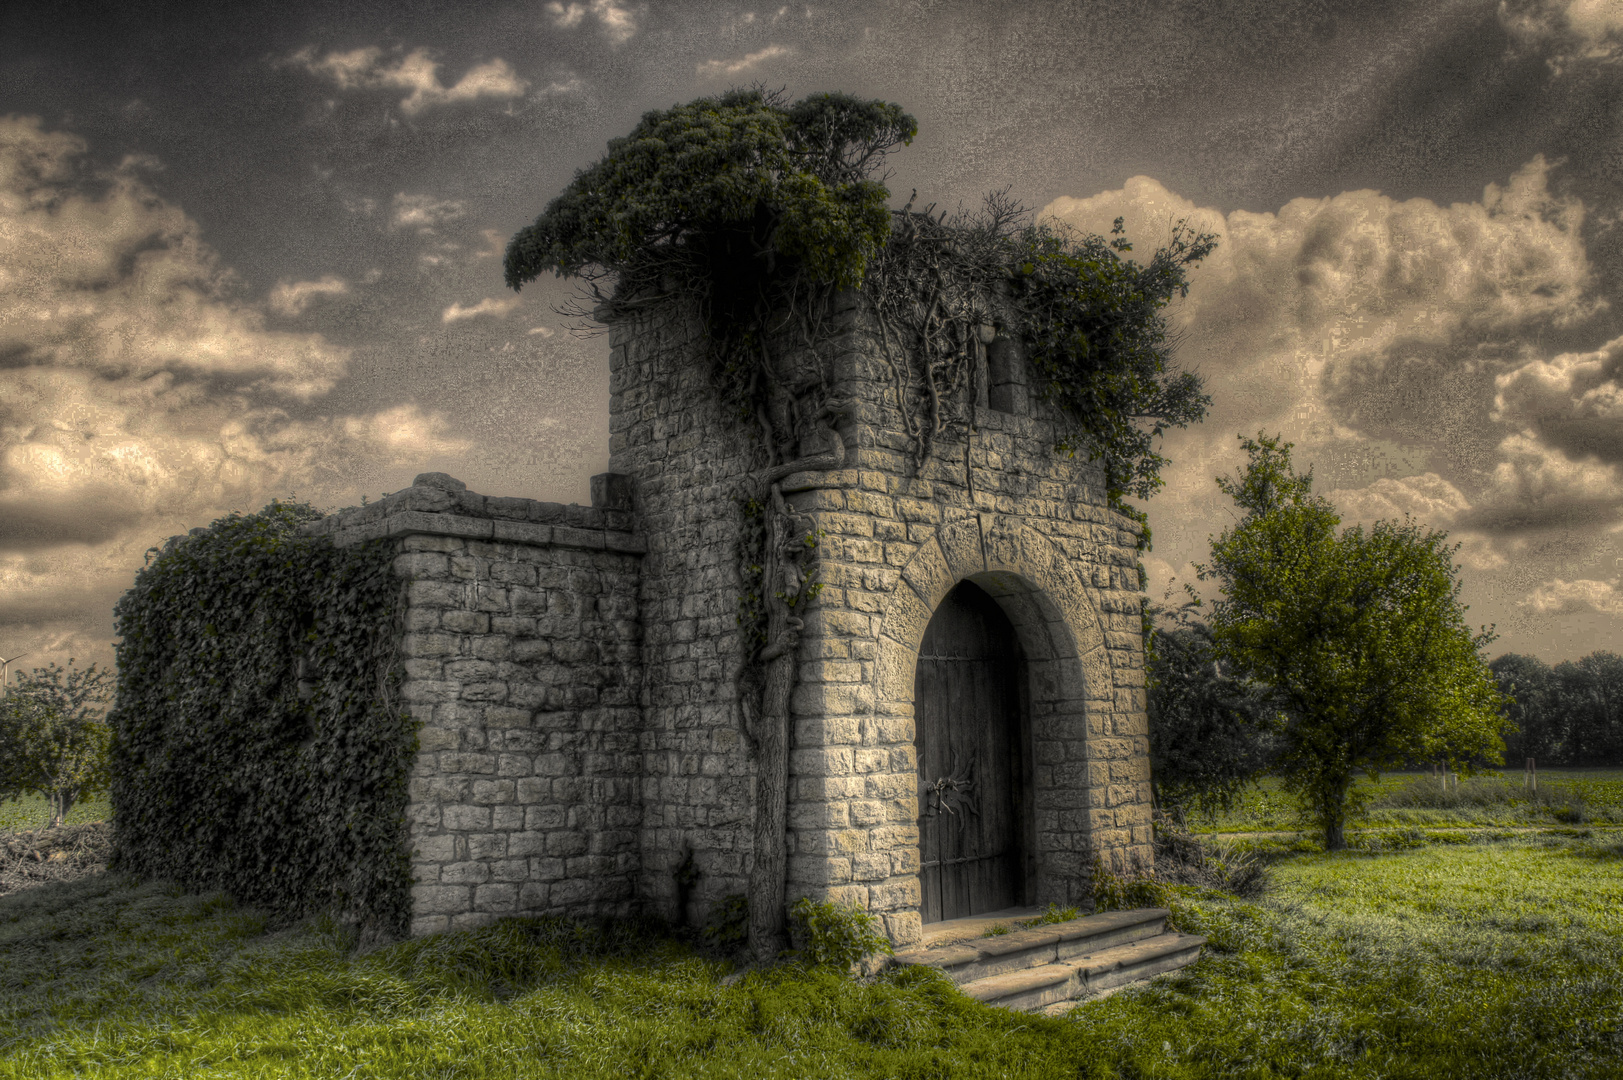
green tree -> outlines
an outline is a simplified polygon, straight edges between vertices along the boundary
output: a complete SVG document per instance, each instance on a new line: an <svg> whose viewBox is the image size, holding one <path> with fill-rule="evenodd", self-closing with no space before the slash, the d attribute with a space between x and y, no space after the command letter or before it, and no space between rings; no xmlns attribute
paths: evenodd
<svg viewBox="0 0 1623 1080"><path fill-rule="evenodd" d="M53 664L16 675L15 684L0 702L0 799L12 799L24 794L35 794L49 801L51 827L60 825L78 799L106 790L109 781L108 756L110 737L102 706L111 699L113 673L92 666L75 671L71 657L67 670Z"/></svg>
<svg viewBox="0 0 1623 1080"><path fill-rule="evenodd" d="M1200 567L1201 579L1215 578L1222 587L1211 620L1217 655L1272 688L1281 718L1276 771L1305 814L1321 830L1327 850L1342 850L1357 772L1371 776L1416 760L1445 759L1465 773L1476 759L1501 760L1504 699L1478 650L1496 637L1490 629L1473 636L1464 622L1451 556L1459 547L1444 547L1445 533L1426 531L1408 519L1337 531L1340 519L1326 500L1311 494L1312 476L1292 472L1288 444L1259 435L1257 440L1241 439L1250 464L1237 478L1217 478L1218 487L1246 512L1241 521L1213 542L1211 567Z"/></svg>
<svg viewBox="0 0 1623 1080"><path fill-rule="evenodd" d="M1011 276L1015 300L1023 316L1022 332L1041 396L1059 406L1070 423L1061 445L1103 462L1112 506L1145 524L1145 513L1121 501L1124 494L1147 501L1163 483L1158 472L1167 460L1153 450L1153 442L1169 427L1184 427L1203 418L1211 402L1198 375L1171 368L1172 341L1163 311L1175 296L1188 295L1188 270L1212 252L1217 242L1214 235L1192 231L1183 221L1174 226L1170 241L1141 265L1117 254L1131 251L1118 217L1112 241L1046 224L1029 227L1017 238Z"/></svg>
<svg viewBox="0 0 1623 1080"><path fill-rule="evenodd" d="M1553 669L1557 702L1562 716L1565 737L1563 758L1565 764L1590 766L1611 764L1623 757L1623 657L1608 651L1596 651L1575 662L1565 661Z"/></svg>
<svg viewBox="0 0 1623 1080"><path fill-rule="evenodd" d="M1530 757L1545 765L1555 765L1564 762L1565 723L1558 707L1556 679L1551 667L1536 657L1506 652L1489 664L1507 703L1506 715L1514 727L1505 734L1507 763L1512 766L1520 764Z"/></svg>
<svg viewBox="0 0 1623 1080"><path fill-rule="evenodd" d="M1207 813L1229 808L1241 790L1265 772L1273 757L1273 716L1267 690L1240 676L1217 657L1210 627L1180 611L1173 626L1155 628L1149 637L1147 652L1147 692L1153 793L1158 806L1175 814L1192 810Z"/></svg>

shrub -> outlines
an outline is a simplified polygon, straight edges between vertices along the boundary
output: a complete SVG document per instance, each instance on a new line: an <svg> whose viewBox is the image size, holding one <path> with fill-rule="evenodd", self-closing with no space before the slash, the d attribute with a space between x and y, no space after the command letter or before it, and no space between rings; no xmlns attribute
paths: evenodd
<svg viewBox="0 0 1623 1080"><path fill-rule="evenodd" d="M226 891L238 900L292 919L323 912L364 923L367 937L404 935L409 923L411 871L406 815L407 785L416 750L416 724L399 699L399 596L402 586L392 573L393 543L385 538L347 548L298 532L301 524L321 516L310 506L274 502L255 515L232 514L158 549L115 608L119 670L118 701L110 715L114 870L172 880L195 892Z"/></svg>
<svg viewBox="0 0 1623 1080"><path fill-rule="evenodd" d="M879 928L879 920L875 915L853 904L837 905L831 902L814 903L809 897L803 897L791 907L792 936L803 959L812 967L829 966L846 970L877 951L893 956L893 949L888 938Z"/></svg>
<svg viewBox="0 0 1623 1080"><path fill-rule="evenodd" d="M1167 882L1219 889L1247 898L1260 895L1268 881L1266 868L1253 851L1240 848L1234 841L1219 842L1205 840L1189 832L1179 819L1158 811L1155 820L1155 857L1158 877Z"/></svg>
<svg viewBox="0 0 1623 1080"><path fill-rule="evenodd" d="M1171 895L1167 885L1155 879L1151 872L1139 871L1131 875L1118 875L1107 868L1099 857L1095 854L1092 870L1092 894L1096 912L1101 912L1152 907L1168 907Z"/></svg>

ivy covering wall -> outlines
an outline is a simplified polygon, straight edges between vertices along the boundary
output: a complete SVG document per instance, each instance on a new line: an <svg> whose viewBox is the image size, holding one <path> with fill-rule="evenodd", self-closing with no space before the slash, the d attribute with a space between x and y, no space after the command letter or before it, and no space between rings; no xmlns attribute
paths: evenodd
<svg viewBox="0 0 1623 1080"><path fill-rule="evenodd" d="M407 783L417 747L416 726L398 697L401 582L391 573L393 543L385 540L339 549L326 538L298 536L297 526L321 515L307 505L272 503L256 515L231 515L151 552L132 589L115 606L119 679L116 706L110 711L114 868L176 881L191 891L221 890L287 920L322 912L358 922L367 937L404 936L409 921L411 875L406 831Z"/></svg>

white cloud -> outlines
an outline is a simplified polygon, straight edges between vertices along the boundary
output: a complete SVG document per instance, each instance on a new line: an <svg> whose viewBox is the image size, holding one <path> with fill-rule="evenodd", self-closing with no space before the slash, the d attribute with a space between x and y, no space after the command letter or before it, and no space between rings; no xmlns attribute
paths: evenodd
<svg viewBox="0 0 1623 1080"><path fill-rule="evenodd" d="M541 326L530 328L527 332L528 335L540 335L543 339L548 338L554 335L555 331L549 327Z"/></svg>
<svg viewBox="0 0 1623 1080"><path fill-rule="evenodd" d="M1602 614L1623 616L1623 579L1615 578L1608 581L1585 579L1570 581L1558 579L1540 585L1524 601L1518 601L1518 606L1530 607L1539 614L1552 615L1588 611L1594 611Z"/></svg>
<svg viewBox="0 0 1623 1080"><path fill-rule="evenodd" d="M68 184L86 147L73 135L43 132L34 118L0 117L0 352L27 358L30 363L91 370L104 378L145 378L161 373L222 378L245 388L307 398L327 392L345 368L349 353L317 335L265 331L262 311L226 298L234 278L202 241L196 223L160 200L129 172L115 171L102 176L103 190L90 194Z"/></svg>
<svg viewBox="0 0 1623 1080"><path fill-rule="evenodd" d="M485 98L508 99L522 96L530 84L519 78L507 62L499 58L480 63L467 70L455 84L447 87L439 79L439 63L432 59L427 48L418 48L408 54L387 59L382 48L366 47L344 52L330 52L319 59L313 46L293 53L286 62L333 81L341 89L388 88L411 91L399 104L406 115L414 115L432 106Z"/></svg>
<svg viewBox="0 0 1623 1080"><path fill-rule="evenodd" d="M346 294L349 290L348 284L339 278L328 275L318 281L280 282L273 289L268 300L272 309L283 315L294 316L301 314L314 299L322 296Z"/></svg>
<svg viewBox="0 0 1623 1080"><path fill-rule="evenodd" d="M437 226L462 217L465 212L465 205L457 200L440 200L428 195L409 195L405 193L397 193L393 200L392 224L397 228L414 228L422 235L432 234Z"/></svg>
<svg viewBox="0 0 1623 1080"><path fill-rule="evenodd" d="M1122 216L1137 259L1148 258L1179 218L1219 237L1215 252L1191 272L1192 292L1168 309L1173 328L1181 336L1180 363L1205 374L1215 407L1202 428L1168 438L1173 460L1163 495L1215 509L1211 464L1226 472L1239 456L1233 432L1279 431L1296 444L1298 462L1328 459L1368 443L1369 434L1336 403L1355 402L1365 387L1410 376L1412 365L1434 378L1465 379L1469 351L1460 342L1533 340L1539 326L1579 324L1605 305L1592 294L1593 277L1580 233L1585 208L1577 200L1554 197L1547 187L1550 164L1536 156L1502 185L1488 184L1479 202L1442 205L1421 198L1401 201L1367 190L1289 202L1276 213L1221 212L1197 206L1145 175L1087 199L1058 198L1042 214L1090 232L1108 234L1113 219ZM1446 398L1431 403L1430 432L1455 419L1477 432L1492 429L1485 410L1455 418L1447 412L1469 407Z"/></svg>
<svg viewBox="0 0 1623 1080"><path fill-rule="evenodd" d="M554 0L545 6L555 25L565 29L572 29L582 24L588 15L597 20L606 36L615 44L622 44L637 33L636 21L630 10L610 0L588 0L581 2L560 3Z"/></svg>
<svg viewBox="0 0 1623 1080"><path fill-rule="evenodd" d="M503 317L521 302L521 297L514 296L506 298L485 298L473 306L464 308L459 303L453 302L442 314L442 322L449 323L485 315Z"/></svg>
<svg viewBox="0 0 1623 1080"><path fill-rule="evenodd" d="M1500 0L1499 20L1510 36L1524 46L1538 49L1546 54L1547 65L1559 77L1579 62L1615 63L1623 58L1623 3L1618 0Z"/></svg>
<svg viewBox="0 0 1623 1080"><path fill-rule="evenodd" d="M317 335L268 332L261 311L229 300L230 273L202 241L195 223L124 172L107 173L81 189L85 146L77 137L43 131L35 119L0 118L0 351L11 361L0 370L0 631L23 648L105 646L112 603L129 585L147 547L174 533L293 493L316 502L351 501L359 470L408 468L470 449L441 416L410 405L350 416L294 418L281 406L291 397L314 403L345 373L349 353ZM283 285L289 306L333 289L327 280Z"/></svg>
<svg viewBox="0 0 1623 1080"><path fill-rule="evenodd" d="M1588 503L1614 503L1623 508L1623 477L1617 467L1592 460L1573 460L1560 451L1544 444L1531 432L1521 432L1505 437L1499 448L1502 460L1494 470L1486 501L1497 504L1535 507L1577 500Z"/></svg>
<svg viewBox="0 0 1623 1080"><path fill-rule="evenodd" d="M1559 354L1547 360L1535 359L1495 378L1497 392L1491 419L1514 427L1534 430L1542 441L1575 456L1595 456L1607 461L1623 462L1623 338L1618 338L1591 352Z"/></svg>
<svg viewBox="0 0 1623 1080"><path fill-rule="evenodd" d="M1370 523L1381 519L1400 520L1407 514L1434 528L1443 528L1469 507L1468 501L1458 489L1435 473L1400 478L1384 477L1363 488L1331 490L1327 495L1347 521Z"/></svg>
<svg viewBox="0 0 1623 1080"><path fill-rule="evenodd" d="M772 45L734 61L709 60L696 65L697 74L703 78L737 75L752 70L769 61L790 55L791 51L784 46Z"/></svg>

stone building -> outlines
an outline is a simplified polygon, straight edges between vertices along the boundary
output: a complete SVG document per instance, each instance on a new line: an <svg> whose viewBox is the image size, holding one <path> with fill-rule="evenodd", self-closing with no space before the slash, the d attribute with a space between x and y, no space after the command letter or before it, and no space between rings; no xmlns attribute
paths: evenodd
<svg viewBox="0 0 1623 1080"><path fill-rule="evenodd" d="M928 459L916 466L890 368L851 307L828 360L833 389L849 404L833 428L844 448L840 465L788 474L779 490L820 532L815 561L823 588L804 615L793 694L787 832L787 896L855 901L879 915L897 947L918 943L929 921L1052 901L1086 904L1095 856L1119 872L1151 864L1149 770L1135 523L1107 507L1099 468L1055 452L1056 425L1029 389L1017 342L1001 333L978 349L972 434L941 432ZM593 478L590 508L478 495L444 474L421 475L412 488L305 526L341 544L392 536L407 598L404 695L422 725L410 806L414 934L470 926L507 914L625 914L638 905L672 920L702 921L721 897L746 891L756 767L739 715L741 482L752 476L747 426L721 402L705 364L671 362L675 329L643 322L611 327L610 473ZM808 460L831 450L808 436Z"/></svg>

